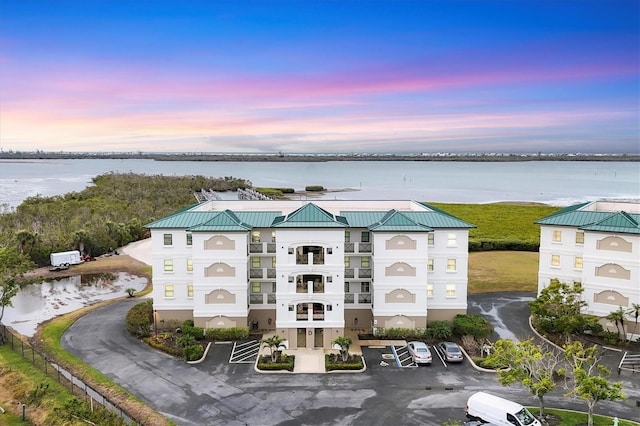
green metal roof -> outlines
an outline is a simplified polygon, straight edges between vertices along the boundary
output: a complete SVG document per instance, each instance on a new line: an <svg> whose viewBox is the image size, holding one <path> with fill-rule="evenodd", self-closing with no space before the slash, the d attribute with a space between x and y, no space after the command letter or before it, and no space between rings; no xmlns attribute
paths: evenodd
<svg viewBox="0 0 640 426"><path fill-rule="evenodd" d="M271 225L273 227L292 227L317 228L338 227L343 228L349 226L346 218L340 216L336 216L312 203L308 203L285 216L280 216L276 217Z"/></svg>
<svg viewBox="0 0 640 426"><path fill-rule="evenodd" d="M611 214L607 217L596 223L580 227L584 230L623 233L640 234L640 225L639 223L640 215L634 215L636 218L625 212L617 212Z"/></svg>
<svg viewBox="0 0 640 426"><path fill-rule="evenodd" d="M269 211L271 212L257 211L238 211L234 213L242 222L249 223L255 228L269 228L276 217L281 216L283 212Z"/></svg>
<svg viewBox="0 0 640 426"><path fill-rule="evenodd" d="M533 222L540 225L565 226L576 227L583 230L606 232L625 233L637 234L640 233L640 214L631 214L623 211L615 212L591 211L583 211L578 210L590 203L582 203L561 210L549 216Z"/></svg>
<svg viewBox="0 0 640 426"><path fill-rule="evenodd" d="M402 213L394 209L387 212L379 221L370 225L367 229L374 231L393 231L416 232L430 232L432 229L422 224L417 223Z"/></svg>
<svg viewBox="0 0 640 426"><path fill-rule="evenodd" d="M185 211L183 210L166 217L158 220L146 225L148 229L161 228L165 229L172 228L177 228L184 229L204 223L208 221L220 213L219 212L211 211Z"/></svg>
<svg viewBox="0 0 640 426"><path fill-rule="evenodd" d="M252 225L244 222L237 217L231 210L226 210L219 213L214 217L202 224L191 227L189 230L193 232L197 232L224 231L229 232L236 231L247 231L252 229Z"/></svg>
<svg viewBox="0 0 640 426"><path fill-rule="evenodd" d="M424 212L418 211L402 212L408 217L417 222L434 229L445 228L445 229L452 228L476 228L476 226L438 210L430 212Z"/></svg>

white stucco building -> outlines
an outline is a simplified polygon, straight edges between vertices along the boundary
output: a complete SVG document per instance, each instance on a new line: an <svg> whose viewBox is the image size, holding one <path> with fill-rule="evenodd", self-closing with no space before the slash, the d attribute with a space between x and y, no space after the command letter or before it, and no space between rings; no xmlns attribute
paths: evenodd
<svg viewBox="0 0 640 426"><path fill-rule="evenodd" d="M195 325L208 328L231 327L249 327L256 330L275 331L298 347L326 347L347 328L370 331L377 327L419 328L434 320L450 319L467 309L468 233L474 226L435 208L413 201L351 201L339 200L297 201L216 201L203 202L147 225L151 232L154 315L157 321L194 319Z"/></svg>
<svg viewBox="0 0 640 426"><path fill-rule="evenodd" d="M631 309L633 304L640 304L640 200L632 201L598 201L579 204L563 209L552 215L536 221L541 227L538 288L539 292L555 278L565 283L581 282L584 288L583 298L588 304L586 313L603 317L621 307L626 310Z"/></svg>

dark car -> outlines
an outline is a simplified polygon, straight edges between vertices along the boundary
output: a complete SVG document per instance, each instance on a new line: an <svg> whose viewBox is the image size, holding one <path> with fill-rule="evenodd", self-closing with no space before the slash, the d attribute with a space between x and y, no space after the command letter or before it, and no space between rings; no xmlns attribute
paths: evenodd
<svg viewBox="0 0 640 426"><path fill-rule="evenodd" d="M460 348L456 343L452 342L442 342L437 345L437 351L441 354L445 361L453 363L456 362L463 362L464 358L463 354Z"/></svg>

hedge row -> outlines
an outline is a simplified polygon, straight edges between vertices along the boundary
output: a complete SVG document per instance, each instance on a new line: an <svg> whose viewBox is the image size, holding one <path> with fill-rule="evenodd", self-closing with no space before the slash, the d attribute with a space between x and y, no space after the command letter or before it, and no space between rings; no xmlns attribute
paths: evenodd
<svg viewBox="0 0 640 426"><path fill-rule="evenodd" d="M129 311L126 316L126 326L128 331L135 336L139 338L147 337L151 335L151 331L153 320L153 309L152 300L147 300L147 301L134 305Z"/></svg>
<svg viewBox="0 0 640 426"><path fill-rule="evenodd" d="M537 252L539 249L539 242L537 241L504 240L469 240L468 246L469 252L494 251L520 251Z"/></svg>

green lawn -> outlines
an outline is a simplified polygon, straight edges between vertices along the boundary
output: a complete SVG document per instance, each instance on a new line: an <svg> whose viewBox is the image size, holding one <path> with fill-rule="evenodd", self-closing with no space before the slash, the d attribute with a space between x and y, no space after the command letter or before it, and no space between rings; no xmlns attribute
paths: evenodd
<svg viewBox="0 0 640 426"><path fill-rule="evenodd" d="M553 423L557 426L565 426L586 425L587 423L588 417L586 413L582 413L566 410L545 408L545 413L557 416L561 419L561 423ZM594 426L609 426L613 425L613 418L604 416L594 415ZM640 426L640 423L628 420L620 419L619 420L618 426ZM533 414L539 414L539 408L531 407L527 407ZM606 402L601 402L601 404L606 404Z"/></svg>
<svg viewBox="0 0 640 426"><path fill-rule="evenodd" d="M538 267L538 252L491 251L489 252L474 252L469 255L469 274L468 294L500 291L537 291Z"/></svg>

